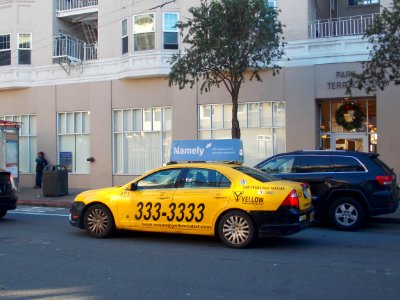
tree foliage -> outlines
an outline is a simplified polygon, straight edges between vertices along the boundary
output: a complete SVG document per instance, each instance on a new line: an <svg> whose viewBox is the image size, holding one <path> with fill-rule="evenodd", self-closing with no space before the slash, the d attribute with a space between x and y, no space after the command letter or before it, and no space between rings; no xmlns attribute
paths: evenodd
<svg viewBox="0 0 400 300"><path fill-rule="evenodd" d="M371 45L368 61L362 63L363 71L360 73L353 73L351 78L348 83L347 93L351 95L351 88L355 87L361 90L364 89L368 95L378 90L383 90L390 84L400 85L400 0L393 0L393 4L391 8L384 8L381 14L375 18L373 24L366 32L363 38L366 38Z"/></svg>
<svg viewBox="0 0 400 300"><path fill-rule="evenodd" d="M169 85L177 85L181 90L188 85L192 88L196 82L201 82L200 91L208 92L212 86L219 87L223 84L229 92L232 100L232 138L240 138L240 127L237 117L237 113L239 92L247 71L251 71L250 80L254 78L261 82L259 71L263 68L270 67L275 75L281 68L272 62L282 57L284 44L281 39L282 25L277 19L278 11L274 8L267 6L266 0L201 0L200 6L188 9L192 17L184 21L178 22L177 26L181 33L182 41L185 46L183 51L173 55L170 62L172 66L169 75Z"/></svg>

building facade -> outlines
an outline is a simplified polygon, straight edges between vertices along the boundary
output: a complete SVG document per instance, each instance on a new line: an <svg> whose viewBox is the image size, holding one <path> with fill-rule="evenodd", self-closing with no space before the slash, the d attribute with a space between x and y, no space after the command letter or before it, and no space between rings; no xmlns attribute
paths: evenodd
<svg viewBox="0 0 400 300"><path fill-rule="evenodd" d="M122 184L143 173L168 161L171 139L207 139L230 138L231 118L230 96L226 90L214 88L208 93L200 93L198 86L181 90L168 86L169 59L171 54L183 47L174 23L189 16L188 9L200 1L130 0L112 1L98 0L0 0L0 116L1 120L21 122L19 142L19 181L22 186L31 186L34 181L34 160L38 151L43 151L51 164L64 164L69 167L69 187L93 188ZM361 71L361 62L368 59L368 43L361 37L383 6L390 6L391 0L277 0L268 2L281 10L279 17L285 26L286 57L279 62L283 69L276 77L268 70L261 71L263 82L247 80L240 93L239 117L245 154L245 164L252 165L273 154L298 149L347 149L379 153L384 160L399 173L400 165L396 155L400 148L397 130L400 124L396 113L400 111L399 88L391 86L375 95L367 95L361 91L354 91L352 100L359 105L365 116L359 128L348 130L336 123L335 112L346 99L345 83L349 78L349 71Z"/></svg>

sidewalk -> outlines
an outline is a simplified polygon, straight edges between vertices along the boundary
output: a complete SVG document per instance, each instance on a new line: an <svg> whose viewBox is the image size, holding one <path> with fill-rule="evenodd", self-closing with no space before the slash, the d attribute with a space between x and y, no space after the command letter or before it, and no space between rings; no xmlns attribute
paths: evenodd
<svg viewBox="0 0 400 300"><path fill-rule="evenodd" d="M62 196L43 196L43 189L36 189L29 187L20 187L19 190L18 202L16 203L19 205L42 206L51 207L59 207L70 208L73 201L76 196L81 192L85 191L86 189L73 188L69 188L68 195ZM388 223L393 223L400 224L400 208L398 208L395 213L377 216L372 218L371 222Z"/></svg>
<svg viewBox="0 0 400 300"><path fill-rule="evenodd" d="M87 189L69 188L68 191L68 195L60 196L43 196L43 189L36 189L29 187L19 187L18 200L17 205L45 206L50 207L61 207L70 208L73 201L76 196L81 192L85 191Z"/></svg>

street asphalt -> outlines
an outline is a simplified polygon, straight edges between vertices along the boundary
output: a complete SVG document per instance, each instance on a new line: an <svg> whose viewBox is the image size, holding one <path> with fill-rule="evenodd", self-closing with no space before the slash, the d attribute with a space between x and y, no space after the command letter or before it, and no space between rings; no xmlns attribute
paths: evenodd
<svg viewBox="0 0 400 300"><path fill-rule="evenodd" d="M17 205L41 206L52 207L59 207L70 208L72 203L74 199L77 195L86 189L72 188L68 188L68 195L45 196L42 189L37 189L30 187L20 187L19 192ZM373 217L371 221L375 222L390 223L400 224L400 207L394 213Z"/></svg>

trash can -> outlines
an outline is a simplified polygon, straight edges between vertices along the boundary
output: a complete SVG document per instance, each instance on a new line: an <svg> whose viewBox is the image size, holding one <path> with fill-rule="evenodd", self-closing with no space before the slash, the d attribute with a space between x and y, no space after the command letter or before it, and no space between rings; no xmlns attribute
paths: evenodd
<svg viewBox="0 0 400 300"><path fill-rule="evenodd" d="M59 196L68 195L68 172L67 168L63 165L49 165L44 168L42 180L43 190L43 196Z"/></svg>

